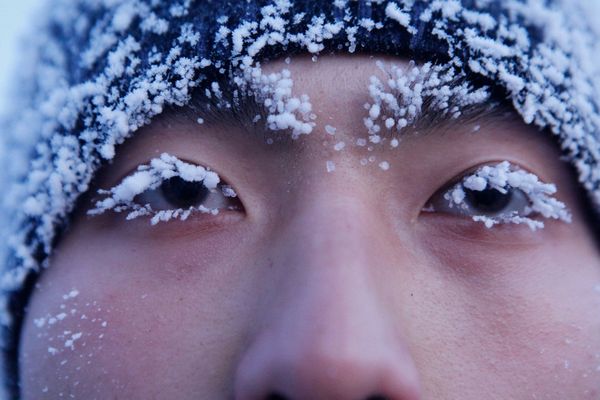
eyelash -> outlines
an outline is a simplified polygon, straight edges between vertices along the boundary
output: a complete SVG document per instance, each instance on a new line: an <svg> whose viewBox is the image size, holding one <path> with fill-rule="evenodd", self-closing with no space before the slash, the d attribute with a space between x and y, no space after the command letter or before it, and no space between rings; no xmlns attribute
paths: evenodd
<svg viewBox="0 0 600 400"><path fill-rule="evenodd" d="M88 215L98 215L110 210L117 212L127 212L126 221L143 216L152 216L150 221L152 225L174 219L186 220L192 212L209 213L216 216L222 208L235 209L240 209L239 202L235 202L237 195L233 189L228 185L223 184L218 174L202 166L188 163L180 160L176 157L164 152L159 158L152 159L148 164L140 165L135 172L125 178L117 185L109 190L98 190L99 194L107 197L96 202L93 208L88 211ZM184 196L203 194L203 200L186 207L163 209L158 204L174 205L177 200L183 203L190 200ZM223 202L229 202L229 206L206 207L210 201L214 203ZM175 198L169 199L169 190L174 191L180 190Z"/></svg>
<svg viewBox="0 0 600 400"><path fill-rule="evenodd" d="M215 215L226 206L206 207L203 203L214 202L230 202L228 209L242 209L239 203L232 202L238 196L229 185L222 184L219 175L199 165L187 163L167 153L163 153L159 158L152 159L149 163L138 167L136 171L110 190L99 190L98 194L106 196L103 200L97 201L94 208L88 210L88 215L98 215L110 210L117 212L127 212L126 221L143 216L152 216L151 221L152 225L174 219L186 220L192 212L208 213ZM544 228L544 222L531 217L537 215L545 218L571 222L571 215L565 204L551 196L555 194L557 190L555 185L542 182L537 176L512 165L507 160L495 165L486 165L464 176L452 186L436 193L427 203L424 212L438 212L469 217L476 222L482 222L488 228L501 224L525 224L533 231ZM185 200L180 192L177 198L169 200L167 188L176 184L183 185L183 193L203 191L204 199L197 205L168 209L157 209L156 203L168 203L173 204L177 201ZM482 202L500 200L501 210L495 210L488 204L472 204L478 200Z"/></svg>
<svg viewBox="0 0 600 400"><path fill-rule="evenodd" d="M567 223L571 223L571 214L565 204L553 197L557 190L555 185L542 182L536 175L525 171L506 161L493 165L487 165L479 168L474 172L466 175L448 189L437 193L429 200L423 211L428 212L441 212L469 217L475 221L484 223L487 229L499 224L525 224L533 231L544 228L544 222L533 217L538 216L548 219L560 220ZM480 209L472 203L478 199L483 202L487 200L498 200L499 195L501 210L493 210L493 206L486 209L486 203Z"/></svg>

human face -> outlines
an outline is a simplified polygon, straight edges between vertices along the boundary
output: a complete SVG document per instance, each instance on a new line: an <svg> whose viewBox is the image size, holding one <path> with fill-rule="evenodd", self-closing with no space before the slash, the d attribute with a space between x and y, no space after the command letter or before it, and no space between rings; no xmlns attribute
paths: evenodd
<svg viewBox="0 0 600 400"><path fill-rule="evenodd" d="M236 190L242 209L224 210L215 216L197 213L185 221L173 220L152 226L147 217L125 221L124 214L77 215L32 294L19 348L23 398L146 399L363 399L379 396L394 400L437 399L597 399L600 394L600 256L578 204L577 189L552 142L516 118L492 118L433 126L426 134L410 135L397 146L355 146L356 139L365 136L363 104L369 100L366 88L372 75L383 77L372 56L326 56L316 62L300 57L267 65L274 72L288 67L294 79L294 92L309 94L316 118L314 132L295 140L283 140L268 144L234 124L213 122L199 125L184 118L157 119L120 148L114 163L104 170L97 185L109 189L138 166L166 152L189 162L209 167ZM525 225L501 224L490 228L463 215L425 210L433 196L468 170L506 160L558 186L556 197L572 211L572 223L544 219L545 229L533 231ZM333 147L341 141L347 145L339 152ZM404 66L403 60L385 60ZM389 169L378 166L387 160Z"/></svg>

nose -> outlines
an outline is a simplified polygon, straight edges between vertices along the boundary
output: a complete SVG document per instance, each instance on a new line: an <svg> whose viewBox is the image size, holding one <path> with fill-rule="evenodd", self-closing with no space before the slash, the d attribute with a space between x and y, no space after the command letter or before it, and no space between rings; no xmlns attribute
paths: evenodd
<svg viewBox="0 0 600 400"><path fill-rule="evenodd" d="M258 327L238 365L234 386L235 400L321 400L419 400L420 394L418 374L408 346L396 321L395 310L386 303L380 291L382 284L375 271L390 264L385 240L377 241L387 234L381 228L381 221L366 208L356 196L349 196L346 200L340 198L313 206L309 203L300 208L280 232L271 246L271 259L276 261L274 266L284 272L263 310Z"/></svg>

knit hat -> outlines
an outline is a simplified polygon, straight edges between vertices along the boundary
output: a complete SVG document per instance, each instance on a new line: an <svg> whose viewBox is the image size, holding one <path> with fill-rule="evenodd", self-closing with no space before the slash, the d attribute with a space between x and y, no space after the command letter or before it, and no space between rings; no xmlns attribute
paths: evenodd
<svg viewBox="0 0 600 400"><path fill-rule="evenodd" d="M432 64L447 77L464 79L463 92L453 92L447 95L470 94L481 100L492 90L501 92L525 121L554 135L565 156L575 168L595 210L600 212L600 79L600 40L580 5L569 0L335 0L331 1L293 0L220 1L214 0L57 0L48 5L27 51L18 90L13 98L13 117L4 125L0 146L4 191L0 225L5 229L0 256L4 258L0 283L2 294L0 321L2 325L7 384L14 390L18 381L16 350L26 301L38 276L49 264L49 256L79 197L87 191L97 170L115 156L115 148L168 107L186 106L195 95L217 100L225 81L232 89L259 92L259 87L266 84L260 73L260 62L299 53L322 54L333 52L352 53L363 52L389 54ZM312 132L312 116L300 107L282 110L273 105L271 120L261 121L274 130L292 131L294 138ZM290 101L290 94L267 90L258 100ZM375 122L364 131L376 136Z"/></svg>

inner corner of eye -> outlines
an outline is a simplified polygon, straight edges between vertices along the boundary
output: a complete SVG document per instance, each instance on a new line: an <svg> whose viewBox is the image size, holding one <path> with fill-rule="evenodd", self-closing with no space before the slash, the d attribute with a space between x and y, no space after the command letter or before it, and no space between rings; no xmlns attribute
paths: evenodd
<svg viewBox="0 0 600 400"><path fill-rule="evenodd" d="M437 211L431 200L427 200L429 201L421 208L421 212L428 213L432 213Z"/></svg>

